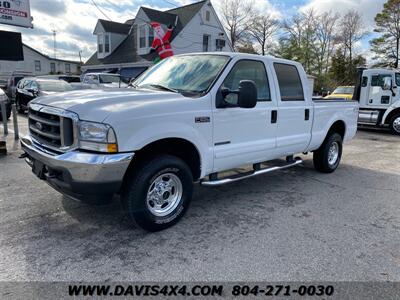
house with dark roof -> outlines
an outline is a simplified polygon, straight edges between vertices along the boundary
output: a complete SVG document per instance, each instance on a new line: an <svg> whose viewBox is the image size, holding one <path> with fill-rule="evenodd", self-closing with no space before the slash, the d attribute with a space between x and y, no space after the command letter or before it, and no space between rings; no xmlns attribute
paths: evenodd
<svg viewBox="0 0 400 300"><path fill-rule="evenodd" d="M174 27L171 40L171 46L175 54L180 54L198 52L223 51L233 51L232 46L210 0L206 0L165 11L161 11L141 6L134 19L127 20L125 23L121 23L103 20L98 20L94 33L97 37L97 50L82 67L82 72L104 72L119 73L123 76L129 78L135 77L153 64L155 54L150 55L150 50L154 37L154 32L150 22L159 22L165 31L170 24Z"/></svg>

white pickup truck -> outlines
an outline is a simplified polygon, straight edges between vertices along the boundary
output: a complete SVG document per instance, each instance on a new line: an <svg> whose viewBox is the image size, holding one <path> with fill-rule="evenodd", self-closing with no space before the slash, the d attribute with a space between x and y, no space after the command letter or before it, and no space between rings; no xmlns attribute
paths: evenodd
<svg viewBox="0 0 400 300"><path fill-rule="evenodd" d="M358 103L354 101L338 100L313 101L305 72L299 63L276 58L226 52L174 56L161 62L140 76L131 88L123 90L82 90L39 98L30 103L29 114L29 135L21 139L23 155L35 174L60 192L78 200L99 202L111 198L113 194L120 194L122 203L132 220L142 228L152 231L161 230L174 224L183 216L191 200L194 181L209 186L226 184L257 175L297 165L303 161L293 155L300 153L314 152L314 165L318 171L330 173L338 167L342 153L342 143L353 138L357 129ZM250 171L232 176L227 171L245 165L253 166ZM261 163L283 157L287 159L268 167Z"/></svg>

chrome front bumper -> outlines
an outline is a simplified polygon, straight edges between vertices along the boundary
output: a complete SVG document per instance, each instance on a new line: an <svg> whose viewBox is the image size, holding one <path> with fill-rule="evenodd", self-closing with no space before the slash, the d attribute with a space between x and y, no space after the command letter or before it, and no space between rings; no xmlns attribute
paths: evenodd
<svg viewBox="0 0 400 300"><path fill-rule="evenodd" d="M26 154L26 162L34 169L35 163L44 167L42 173L34 172L39 178L47 181L53 188L74 198L79 198L90 196L108 196L119 191L125 174L135 153L105 154L100 154L77 151L72 151L55 155L33 142L29 136L21 138L21 145L22 149Z"/></svg>

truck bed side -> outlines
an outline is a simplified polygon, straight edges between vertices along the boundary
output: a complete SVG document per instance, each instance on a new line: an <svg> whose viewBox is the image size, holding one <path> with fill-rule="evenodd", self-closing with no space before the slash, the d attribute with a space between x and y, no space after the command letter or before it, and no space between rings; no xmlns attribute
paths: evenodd
<svg viewBox="0 0 400 300"><path fill-rule="evenodd" d="M357 128L358 108L359 106L357 101L343 100L313 100L314 114L312 130L312 135L308 150L311 151L318 149L323 142L330 128L337 122L343 122L345 129L344 143L356 135Z"/></svg>

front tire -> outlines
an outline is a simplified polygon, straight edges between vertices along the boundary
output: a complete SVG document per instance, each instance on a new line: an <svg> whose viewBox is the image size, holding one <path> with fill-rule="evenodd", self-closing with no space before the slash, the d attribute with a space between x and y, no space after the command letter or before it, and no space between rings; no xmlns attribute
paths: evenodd
<svg viewBox="0 0 400 300"><path fill-rule="evenodd" d="M127 177L125 181L121 197L122 203L132 221L138 226L148 231L157 231L165 229L177 223L186 211L191 201L193 190L193 177L190 169L185 162L176 157L168 155L160 155L140 162Z"/></svg>
<svg viewBox="0 0 400 300"><path fill-rule="evenodd" d="M314 152L313 159L315 169L320 172L325 173L331 173L335 171L339 165L341 160L343 144L342 137L338 133L334 133L326 138L324 142L318 150Z"/></svg>
<svg viewBox="0 0 400 300"><path fill-rule="evenodd" d="M390 128L393 134L400 135L400 113L398 113L391 118L390 123Z"/></svg>

